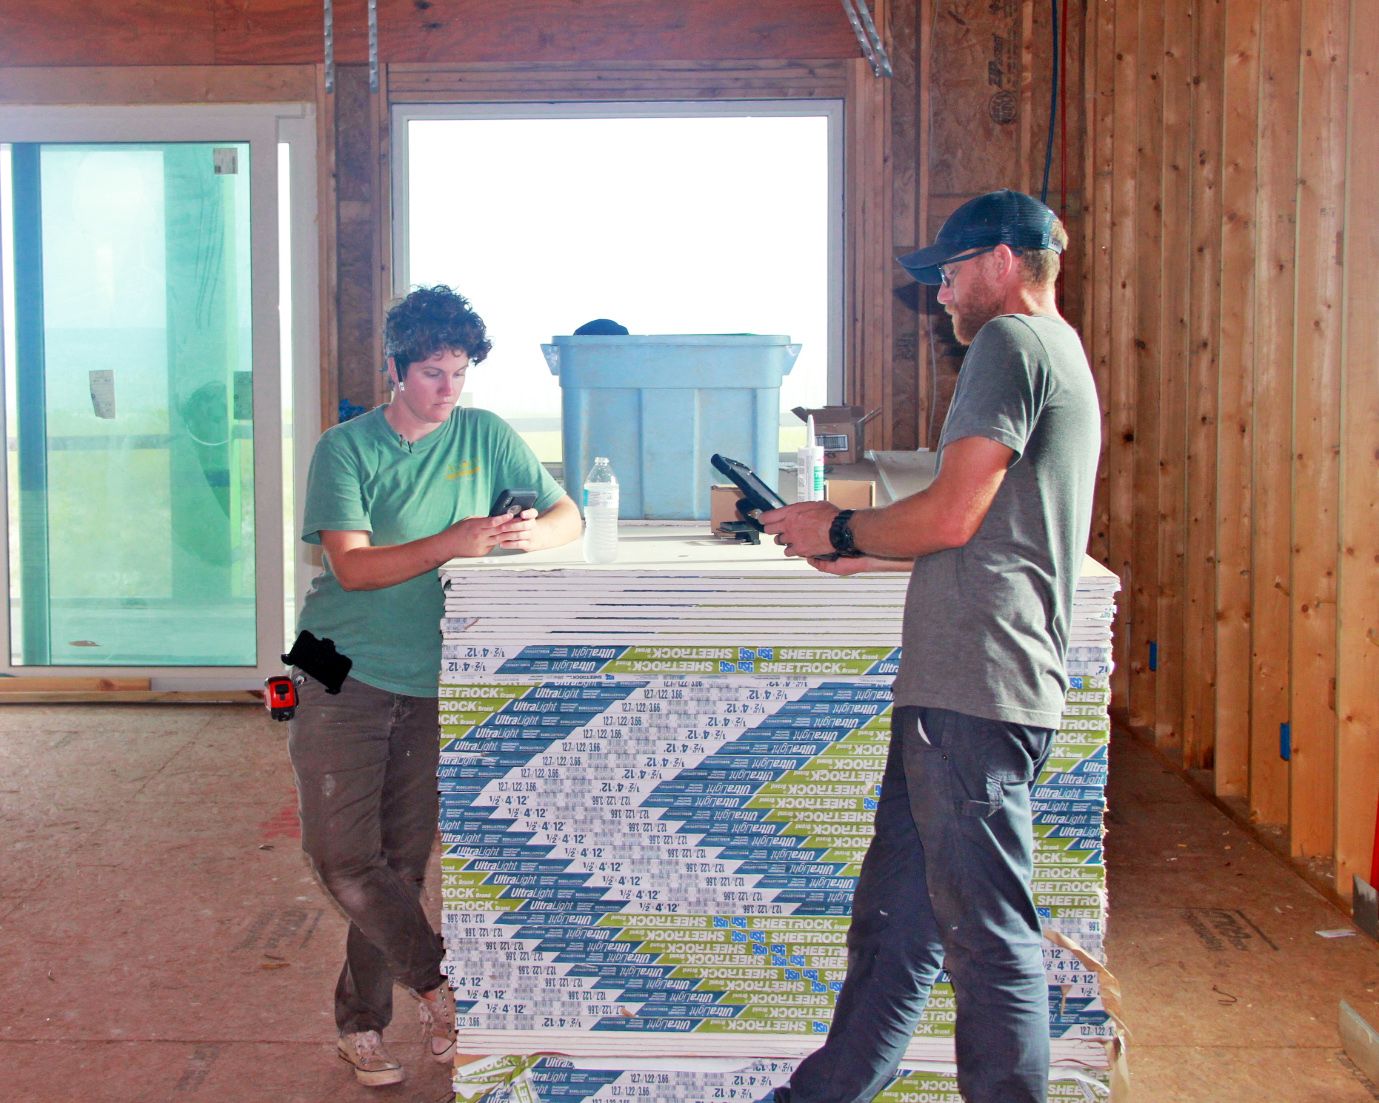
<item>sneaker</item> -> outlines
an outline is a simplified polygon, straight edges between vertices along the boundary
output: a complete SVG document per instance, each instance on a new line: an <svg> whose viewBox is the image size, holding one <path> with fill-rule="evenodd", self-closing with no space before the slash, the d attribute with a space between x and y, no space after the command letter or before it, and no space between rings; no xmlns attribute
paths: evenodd
<svg viewBox="0 0 1379 1103"><path fill-rule="evenodd" d="M456 1021L454 1001L448 981L429 993L434 999L415 993L418 1006L418 1017L429 1054L437 1063L452 1063L456 1048Z"/></svg>
<svg viewBox="0 0 1379 1103"><path fill-rule="evenodd" d="M387 1053L383 1046L380 1033L376 1031L343 1034L338 1040L337 1049L339 1056L352 1065L357 1080L365 1086L374 1087L390 1085L402 1082L405 1076L402 1066Z"/></svg>

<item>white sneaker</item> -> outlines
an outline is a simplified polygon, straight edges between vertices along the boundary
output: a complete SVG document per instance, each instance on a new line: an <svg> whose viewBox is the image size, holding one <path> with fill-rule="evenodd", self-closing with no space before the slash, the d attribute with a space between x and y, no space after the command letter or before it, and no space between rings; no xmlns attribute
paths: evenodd
<svg viewBox="0 0 1379 1103"><path fill-rule="evenodd" d="M427 995L414 993L418 1006L418 1018L429 1055L438 1063L452 1063L456 1048L456 1018L453 994L447 981ZM426 998L433 995L434 999Z"/></svg>
<svg viewBox="0 0 1379 1103"><path fill-rule="evenodd" d="M401 1083L406 1075L400 1063L392 1058L383 1047L381 1035L376 1031L343 1034L338 1040L337 1049L339 1056L353 1066L356 1079L365 1086L377 1087Z"/></svg>

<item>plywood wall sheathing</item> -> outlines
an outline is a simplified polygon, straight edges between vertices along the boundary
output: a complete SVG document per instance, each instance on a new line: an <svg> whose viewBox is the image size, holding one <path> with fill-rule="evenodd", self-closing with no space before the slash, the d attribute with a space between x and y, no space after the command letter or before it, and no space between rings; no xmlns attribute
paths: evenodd
<svg viewBox="0 0 1379 1103"><path fill-rule="evenodd" d="M1030 0L933 0L928 55L930 59L927 161L928 182L927 224L919 228L925 243L931 241L949 214L969 198L1000 187L1025 188L1033 169L1021 150L1029 144L1025 128L1030 90L1025 61L1027 10ZM917 289L923 312L918 339L925 345L926 386L931 393L925 416L925 441L934 447L952 396L964 350L953 338L950 321L935 299L936 289ZM1048 65L1047 49L1040 64Z"/></svg>

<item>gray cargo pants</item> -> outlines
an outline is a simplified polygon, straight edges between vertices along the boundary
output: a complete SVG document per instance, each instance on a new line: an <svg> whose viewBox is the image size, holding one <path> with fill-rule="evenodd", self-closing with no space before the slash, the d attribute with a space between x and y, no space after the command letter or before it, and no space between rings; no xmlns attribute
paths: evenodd
<svg viewBox="0 0 1379 1103"><path fill-rule="evenodd" d="M384 1029L391 1019L394 981L421 993L441 985L442 942L419 903L426 867L437 830L439 737L437 699L390 693L350 678L337 695L328 695L320 684L309 678L299 687L300 706L290 724L289 751L298 789L303 849L326 890L349 920L345 961L335 991L335 1018L341 1034Z"/></svg>

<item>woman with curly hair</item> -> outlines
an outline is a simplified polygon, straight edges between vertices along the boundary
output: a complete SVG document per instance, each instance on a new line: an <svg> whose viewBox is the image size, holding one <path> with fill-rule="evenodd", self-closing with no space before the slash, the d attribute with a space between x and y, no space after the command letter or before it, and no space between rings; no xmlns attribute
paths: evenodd
<svg viewBox="0 0 1379 1103"><path fill-rule="evenodd" d="M339 1052L363 1085L379 1086L401 1082L405 1071L383 1047L381 1034L391 1020L394 981L414 993L427 1052L438 1062L450 1063L455 1049L454 1003L440 969L443 946L419 900L438 821L438 681L444 599L436 568L452 559L488 555L498 549L525 551L565 544L580 534L579 510L504 420L485 410L456 407L468 369L484 360L492 348L483 323L465 298L445 286L416 289L388 311L385 330L386 371L393 391L390 402L324 432L312 456L301 539L322 546L325 563L306 596L298 628L334 643L349 675L329 688L299 668L300 703L291 725L289 749L298 788L303 847L324 887L349 920L345 961L334 993ZM515 515L488 516L496 495L505 488L535 489L536 505Z"/></svg>

